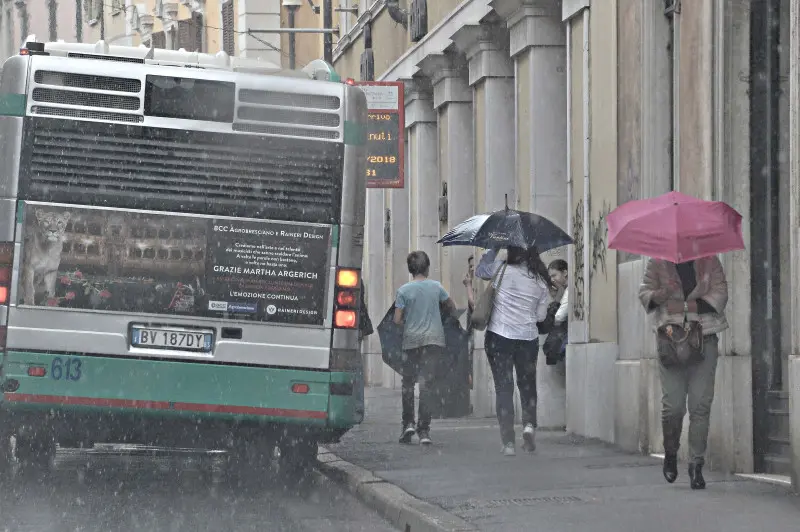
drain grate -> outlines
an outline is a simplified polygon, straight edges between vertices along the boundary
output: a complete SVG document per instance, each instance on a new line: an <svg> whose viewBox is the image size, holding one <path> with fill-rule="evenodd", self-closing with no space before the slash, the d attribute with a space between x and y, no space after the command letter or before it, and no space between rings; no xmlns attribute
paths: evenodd
<svg viewBox="0 0 800 532"><path fill-rule="evenodd" d="M618 463L602 464L592 464L584 466L588 469L597 470L607 469L626 468L633 468L654 467L660 464L656 462L652 461L641 461L637 462Z"/></svg>
<svg viewBox="0 0 800 532"><path fill-rule="evenodd" d="M542 497L528 497L484 500L469 500L454 504L450 509L460 511L516 506L523 507L532 506L540 504L567 504L571 503L586 502L578 496L544 496Z"/></svg>

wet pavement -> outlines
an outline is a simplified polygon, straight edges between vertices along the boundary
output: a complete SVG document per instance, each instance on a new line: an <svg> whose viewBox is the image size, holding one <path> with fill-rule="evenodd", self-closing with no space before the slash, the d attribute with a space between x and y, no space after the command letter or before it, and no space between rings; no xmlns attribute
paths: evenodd
<svg viewBox="0 0 800 532"><path fill-rule="evenodd" d="M344 490L315 471L305 475L285 475L273 467L257 468L243 464L229 463L224 453L209 453L134 447L99 446L90 451L59 450L49 470L16 467L10 475L0 480L0 532L147 531L215 531L359 531L380 532L394 530L389 524L360 503Z"/></svg>
<svg viewBox="0 0 800 532"><path fill-rule="evenodd" d="M556 532L751 532L763 530L800 531L800 498L783 488L713 471L707 473L708 490L694 491L689 488L685 464L680 464L678 481L670 486L663 479L660 460L621 451L610 445L559 432L541 432L537 437L537 450L532 455L517 449L517 457L502 456L499 431L495 419L472 418L433 420L431 427L432 446L400 445L400 391L369 387L366 391L366 415L364 423L344 436L341 443L325 446L335 455L368 471L423 501L439 507L464 520L475 529L490 532L529 530Z"/></svg>

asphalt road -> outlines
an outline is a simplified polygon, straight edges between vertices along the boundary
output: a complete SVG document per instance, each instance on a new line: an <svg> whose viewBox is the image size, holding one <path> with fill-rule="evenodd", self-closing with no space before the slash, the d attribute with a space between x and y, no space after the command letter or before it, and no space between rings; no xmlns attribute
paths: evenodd
<svg viewBox="0 0 800 532"><path fill-rule="evenodd" d="M199 532L244 531L294 532L307 531L359 531L380 532L394 530L390 525L343 490L315 471L297 478L290 478L273 467L258 469L246 464L231 464L223 454L144 448L107 446L87 451L59 450L50 468L45 470L18 467L0 481L0 531L60 532L183 531Z"/></svg>

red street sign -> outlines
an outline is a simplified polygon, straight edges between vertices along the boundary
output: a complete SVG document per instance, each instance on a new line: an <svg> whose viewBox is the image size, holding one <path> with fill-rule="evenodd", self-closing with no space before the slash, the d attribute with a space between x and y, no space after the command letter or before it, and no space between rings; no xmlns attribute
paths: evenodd
<svg viewBox="0 0 800 532"><path fill-rule="evenodd" d="M404 161L405 150L404 135L405 129L404 106L404 82L354 82L366 93L368 108L367 141L367 188L404 188Z"/></svg>

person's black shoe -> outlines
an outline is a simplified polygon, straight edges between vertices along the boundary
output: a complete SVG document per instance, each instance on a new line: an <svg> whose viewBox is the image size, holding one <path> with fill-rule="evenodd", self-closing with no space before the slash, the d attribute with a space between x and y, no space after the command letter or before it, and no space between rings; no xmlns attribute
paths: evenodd
<svg viewBox="0 0 800 532"><path fill-rule="evenodd" d="M420 444L423 445L431 445L432 443L428 430L420 429L418 432Z"/></svg>
<svg viewBox="0 0 800 532"><path fill-rule="evenodd" d="M666 454L663 463L663 474L668 483L674 483L678 476L677 461L677 454Z"/></svg>
<svg viewBox="0 0 800 532"><path fill-rule="evenodd" d="M688 472L690 480L690 485L693 490L700 490L705 489L706 483L702 473L702 465L696 464L690 464L689 467Z"/></svg>
<svg viewBox="0 0 800 532"><path fill-rule="evenodd" d="M410 444L414 435L417 432L412 424L408 424L403 426L403 430L399 439L399 443L404 444Z"/></svg>

